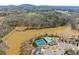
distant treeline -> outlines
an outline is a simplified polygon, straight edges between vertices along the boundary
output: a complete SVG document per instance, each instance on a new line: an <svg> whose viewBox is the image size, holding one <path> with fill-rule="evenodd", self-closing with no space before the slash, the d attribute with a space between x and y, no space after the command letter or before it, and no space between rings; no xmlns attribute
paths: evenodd
<svg viewBox="0 0 79 59"><path fill-rule="evenodd" d="M1 33L4 33L0 35L2 35L2 36L8 32L10 31L17 26L26 26L28 28L34 28L32 29L36 28L34 29L47 28L59 26L62 26L67 24L67 20L68 20L65 16L65 15L59 12L55 11L32 11L20 9L14 9L16 10L6 11L3 21L4 20L2 24L0 25L0 29Z"/></svg>

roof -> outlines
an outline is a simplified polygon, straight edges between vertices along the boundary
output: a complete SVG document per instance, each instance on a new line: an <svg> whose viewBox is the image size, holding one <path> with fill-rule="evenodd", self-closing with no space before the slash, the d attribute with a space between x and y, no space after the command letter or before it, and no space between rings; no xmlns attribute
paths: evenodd
<svg viewBox="0 0 79 59"><path fill-rule="evenodd" d="M75 51L71 50L69 50L65 52L65 54L70 55L75 55Z"/></svg>
<svg viewBox="0 0 79 59"><path fill-rule="evenodd" d="M37 46L42 46L46 44L46 42L42 39L38 39L40 40L36 40L35 43Z"/></svg>
<svg viewBox="0 0 79 59"><path fill-rule="evenodd" d="M47 43L51 43L53 41L51 37L45 37L44 39Z"/></svg>
<svg viewBox="0 0 79 59"><path fill-rule="evenodd" d="M34 54L36 55L40 55L41 53L41 48L37 47L35 50Z"/></svg>

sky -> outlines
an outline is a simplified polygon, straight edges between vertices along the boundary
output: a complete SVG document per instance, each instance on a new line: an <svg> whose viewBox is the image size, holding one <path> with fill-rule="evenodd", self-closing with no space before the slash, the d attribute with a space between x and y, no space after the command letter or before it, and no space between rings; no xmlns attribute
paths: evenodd
<svg viewBox="0 0 79 59"><path fill-rule="evenodd" d="M79 6L79 0L0 0L0 5L17 5L26 4L39 5L44 5L57 6Z"/></svg>

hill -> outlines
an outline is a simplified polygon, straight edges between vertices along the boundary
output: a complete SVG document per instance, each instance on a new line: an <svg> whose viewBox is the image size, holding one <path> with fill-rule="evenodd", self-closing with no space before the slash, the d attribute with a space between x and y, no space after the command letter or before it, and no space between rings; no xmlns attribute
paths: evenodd
<svg viewBox="0 0 79 59"><path fill-rule="evenodd" d="M1 6L0 5L0 9L5 9L3 8L8 9L9 9L22 8L28 10L79 10L79 6L54 6L42 5L39 6L27 4L23 4L21 5L17 5L19 6L13 5Z"/></svg>

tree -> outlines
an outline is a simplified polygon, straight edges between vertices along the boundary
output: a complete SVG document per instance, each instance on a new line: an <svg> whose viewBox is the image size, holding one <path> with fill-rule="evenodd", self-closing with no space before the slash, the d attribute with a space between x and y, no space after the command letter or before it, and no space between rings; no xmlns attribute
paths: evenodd
<svg viewBox="0 0 79 59"><path fill-rule="evenodd" d="M4 55L5 53L1 48L0 51L0 55Z"/></svg>

